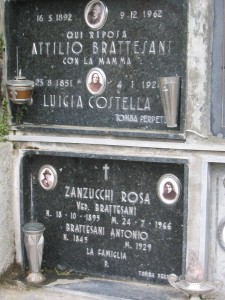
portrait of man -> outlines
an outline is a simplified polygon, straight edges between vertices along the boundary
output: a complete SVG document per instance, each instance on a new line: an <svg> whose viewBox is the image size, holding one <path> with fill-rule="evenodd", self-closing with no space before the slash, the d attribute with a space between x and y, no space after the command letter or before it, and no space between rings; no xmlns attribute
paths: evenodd
<svg viewBox="0 0 225 300"><path fill-rule="evenodd" d="M43 177L42 182L43 186L45 186L47 188L51 187L53 183L51 180L52 174L49 170L50 169L45 169L45 171L43 173L44 179Z"/></svg>
<svg viewBox="0 0 225 300"><path fill-rule="evenodd" d="M175 175L171 174L164 174L166 175L161 176L158 181L157 184L157 194L160 200L165 204L170 205L174 204L179 200L181 191L181 185L180 181Z"/></svg>
<svg viewBox="0 0 225 300"><path fill-rule="evenodd" d="M91 94L96 95L98 95L102 93L105 89L106 84L106 80L104 72L101 69L97 68L93 68L88 72L86 80L86 84L87 88Z"/></svg>
<svg viewBox="0 0 225 300"><path fill-rule="evenodd" d="M46 190L50 190L54 189L57 183L57 174L55 170L52 166L49 165L45 165L40 168L38 176L40 185Z"/></svg>
<svg viewBox="0 0 225 300"><path fill-rule="evenodd" d="M87 5L85 9L85 20L88 26L93 29L99 29L103 27L106 21L108 13L108 11L105 5L100 1L96 0L91 0Z"/></svg>
<svg viewBox="0 0 225 300"><path fill-rule="evenodd" d="M96 24L100 22L101 21L102 9L101 5L98 3L95 4L94 3L88 15L88 22L91 24Z"/></svg>

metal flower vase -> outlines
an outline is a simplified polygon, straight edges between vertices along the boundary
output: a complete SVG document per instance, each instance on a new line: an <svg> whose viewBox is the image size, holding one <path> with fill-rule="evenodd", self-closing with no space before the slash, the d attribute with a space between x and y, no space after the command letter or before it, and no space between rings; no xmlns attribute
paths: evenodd
<svg viewBox="0 0 225 300"><path fill-rule="evenodd" d="M30 273L27 277L26 280L29 282L35 283L39 283L44 282L45 278L41 272L42 257L43 255L44 240L43 233L45 229L44 225L42 223L34 222L29 222L24 225L22 229L24 233L24 241L28 260Z"/></svg>
<svg viewBox="0 0 225 300"><path fill-rule="evenodd" d="M162 101L163 109L166 120L167 127L172 128L173 128L177 127L178 111L179 107L180 91L180 86L181 78L178 76L175 76L171 77L159 77L158 80L159 87L161 100Z"/></svg>

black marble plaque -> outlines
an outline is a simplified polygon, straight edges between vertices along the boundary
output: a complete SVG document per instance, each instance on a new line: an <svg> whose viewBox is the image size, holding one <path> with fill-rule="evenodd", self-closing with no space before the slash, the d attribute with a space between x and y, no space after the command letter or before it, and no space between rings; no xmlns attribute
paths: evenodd
<svg viewBox="0 0 225 300"><path fill-rule="evenodd" d="M43 223L46 228L44 233L45 239L43 266L49 269L72 270L92 275L109 276L163 283L167 283L167 275L171 273L182 274L184 268L186 237L186 200L186 187L187 170L184 162L179 161L169 162L142 158L138 161L134 159L129 161L122 158L92 157L68 157L30 154L24 157L22 167L22 177L21 186L23 202L23 224L33 219Z"/></svg>
<svg viewBox="0 0 225 300"><path fill-rule="evenodd" d="M116 135L156 136L174 138L183 138L184 115L187 37L187 0L126 0L122 1L118 0L100 2L102 18L97 26L88 18L93 8L93 1L56 0L52 1L24 1L6 1L7 52L8 56L8 79L13 79L20 68L23 75L35 82L34 101L25 112L23 118L24 124L23 129L44 130L65 130L82 133ZM172 129L167 128L158 89L157 77L181 75L181 90L178 123L177 127ZM12 103L12 109L15 121L17 108ZM93 76L97 74L100 85L96 85Z"/></svg>

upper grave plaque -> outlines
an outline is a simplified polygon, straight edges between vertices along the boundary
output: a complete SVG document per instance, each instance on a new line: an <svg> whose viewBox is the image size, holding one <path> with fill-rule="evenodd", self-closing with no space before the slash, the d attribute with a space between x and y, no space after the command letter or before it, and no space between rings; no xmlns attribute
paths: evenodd
<svg viewBox="0 0 225 300"><path fill-rule="evenodd" d="M136 1L132 0L78 1L67 0L63 1L24 1L7 1L6 8L8 71L8 79L14 78L20 69L26 78L35 82L35 87L33 97L33 104L29 106L24 117L24 129L33 128L38 124L38 129L61 130L84 133L121 135L127 136L183 138L186 64L187 12L186 0L144 0ZM177 127L171 130L166 125L165 119L159 93L157 77L181 76L181 87L178 123ZM16 120L16 105L12 105L12 110Z"/></svg>

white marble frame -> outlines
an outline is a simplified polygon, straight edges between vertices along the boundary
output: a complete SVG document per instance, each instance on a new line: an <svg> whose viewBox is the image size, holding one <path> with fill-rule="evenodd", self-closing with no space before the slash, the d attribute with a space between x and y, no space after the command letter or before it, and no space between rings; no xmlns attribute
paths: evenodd
<svg viewBox="0 0 225 300"><path fill-rule="evenodd" d="M108 14L108 10L106 6L102 1L96 0L92 0L86 5L84 13L84 18L86 23L90 28L94 30L98 30L102 28L105 24L107 20ZM88 19L88 14L89 16L90 11L93 7L93 6L97 4L101 7L101 16L99 22L98 22L95 24L91 24Z"/></svg>
<svg viewBox="0 0 225 300"><path fill-rule="evenodd" d="M220 156L208 155L202 155L201 178L201 182L205 182L207 184L202 184L202 187L200 203L200 212L199 212L201 219L201 225L199 231L199 252L200 262L203 267L204 274L206 278L210 277L209 270L209 255L208 250L211 243L219 243L218 236L218 232L219 228L217 226L217 232L215 232L213 240L210 240L211 236L210 235L210 227L209 220L210 222L209 213L212 209L211 205L210 188L211 181L210 174L210 164L223 164L225 167L225 157Z"/></svg>

